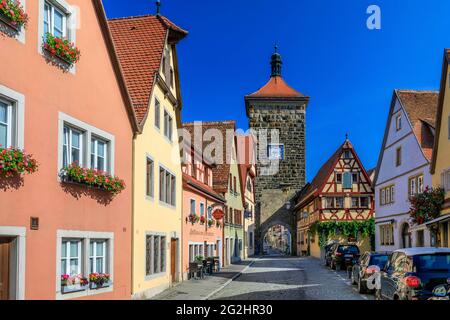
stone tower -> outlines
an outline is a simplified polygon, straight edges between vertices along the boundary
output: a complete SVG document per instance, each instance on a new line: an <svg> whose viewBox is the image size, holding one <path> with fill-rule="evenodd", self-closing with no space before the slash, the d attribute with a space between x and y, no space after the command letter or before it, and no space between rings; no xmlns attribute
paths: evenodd
<svg viewBox="0 0 450 320"><path fill-rule="evenodd" d="M295 255L296 245L296 221L293 209L294 204L292 200L298 191L305 186L305 132L306 120L305 116L309 97L305 96L289 86L282 77L282 59L276 48L271 60L271 76L268 82L260 89L252 94L245 96L246 109L249 120L249 126L256 136L258 143L257 177L255 183L255 254L263 254L263 239L268 230L275 225L282 225L288 228L291 234L291 252Z"/></svg>

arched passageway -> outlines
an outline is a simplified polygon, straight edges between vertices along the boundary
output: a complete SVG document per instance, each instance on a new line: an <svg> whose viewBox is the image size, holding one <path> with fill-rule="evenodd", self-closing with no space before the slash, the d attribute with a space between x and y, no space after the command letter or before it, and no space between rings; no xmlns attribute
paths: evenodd
<svg viewBox="0 0 450 320"><path fill-rule="evenodd" d="M263 255L292 255L292 235L290 229L283 225L279 224L271 227L267 230L263 236Z"/></svg>

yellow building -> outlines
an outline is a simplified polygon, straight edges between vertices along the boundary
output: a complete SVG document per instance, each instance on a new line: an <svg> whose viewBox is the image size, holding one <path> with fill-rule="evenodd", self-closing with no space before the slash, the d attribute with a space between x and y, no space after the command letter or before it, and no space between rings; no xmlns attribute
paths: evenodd
<svg viewBox="0 0 450 320"><path fill-rule="evenodd" d="M431 168L432 179L433 187L442 187L446 191L445 202L442 208L440 217L426 224L434 227L438 230L437 246L450 247L449 237L450 229L450 140L450 72L448 67L450 59L450 49L446 49L444 55L444 59L441 85L438 108L436 120L435 134L435 138Z"/></svg>
<svg viewBox="0 0 450 320"><path fill-rule="evenodd" d="M136 17L114 19L109 21L110 28L128 90L134 107L135 115L140 126L140 133L135 137L133 147L133 241L132 278L133 298L138 299L151 297L170 287L173 283L181 280L181 228L182 206L182 172L177 129L181 127L180 111L181 111L176 45L187 33L162 16L158 14Z"/></svg>

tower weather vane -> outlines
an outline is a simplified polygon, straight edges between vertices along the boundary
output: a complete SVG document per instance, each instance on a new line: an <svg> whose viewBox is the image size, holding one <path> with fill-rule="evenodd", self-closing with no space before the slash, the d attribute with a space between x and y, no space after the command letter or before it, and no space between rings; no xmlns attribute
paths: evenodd
<svg viewBox="0 0 450 320"><path fill-rule="evenodd" d="M162 1L158 0L156 2L156 10L157 10L156 14L159 15L160 15L160 12L161 2Z"/></svg>

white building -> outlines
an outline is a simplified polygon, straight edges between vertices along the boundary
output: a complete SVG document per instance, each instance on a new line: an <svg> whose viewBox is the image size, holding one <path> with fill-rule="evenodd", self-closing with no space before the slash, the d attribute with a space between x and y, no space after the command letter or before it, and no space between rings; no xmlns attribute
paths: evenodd
<svg viewBox="0 0 450 320"><path fill-rule="evenodd" d="M427 187L432 185L429 169L433 146L435 120L438 101L438 92L427 91L395 90L393 96L374 180L375 191L376 237L376 251L391 251L399 248L427 246L433 245L434 241L426 228L410 230L410 196L421 192Z"/></svg>

